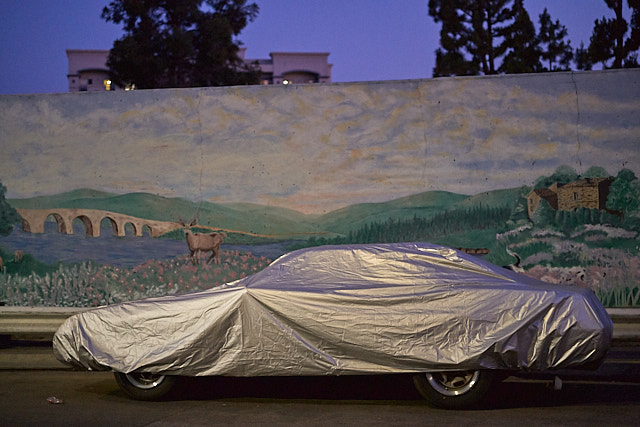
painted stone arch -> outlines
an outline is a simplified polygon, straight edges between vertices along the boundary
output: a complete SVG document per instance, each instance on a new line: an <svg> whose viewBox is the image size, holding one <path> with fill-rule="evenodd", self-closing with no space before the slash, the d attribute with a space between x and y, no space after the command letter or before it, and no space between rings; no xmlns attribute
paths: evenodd
<svg viewBox="0 0 640 427"><path fill-rule="evenodd" d="M142 235L144 236L145 234L149 236L153 236L154 235L154 231L151 225L146 223L142 225L141 230L140 230Z"/></svg>
<svg viewBox="0 0 640 427"><path fill-rule="evenodd" d="M79 215L75 217L74 217L72 221L71 228L73 223L76 219L79 219L83 224L86 236L96 236L93 223L89 217L85 215ZM99 225L97 231L99 232Z"/></svg>
<svg viewBox="0 0 640 427"><path fill-rule="evenodd" d="M56 222L57 226L57 230L59 233L68 234L71 229L71 224L68 225L60 214L55 212L51 212L45 216L44 221L46 224L46 220L50 217L53 217ZM43 226L44 228L44 223Z"/></svg>
<svg viewBox="0 0 640 427"><path fill-rule="evenodd" d="M120 230L118 222L113 218L109 216L105 216L101 218L99 222L99 226L102 227L102 223L106 220L110 223L112 230L113 235L118 236L122 235L120 233L124 230Z"/></svg>
<svg viewBox="0 0 640 427"><path fill-rule="evenodd" d="M31 227L31 225L26 219L22 218L21 223L22 230L25 232L32 232Z"/></svg>
<svg viewBox="0 0 640 427"><path fill-rule="evenodd" d="M124 221L123 226L122 235L126 235L127 226L130 225L133 232L133 236L137 236L141 234L138 233L142 231L141 230L138 224L137 224L133 221Z"/></svg>

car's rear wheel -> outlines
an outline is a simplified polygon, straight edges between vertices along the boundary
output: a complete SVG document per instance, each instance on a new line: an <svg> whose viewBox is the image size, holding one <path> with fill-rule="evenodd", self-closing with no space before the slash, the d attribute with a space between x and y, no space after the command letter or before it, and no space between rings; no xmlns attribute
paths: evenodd
<svg viewBox="0 0 640 427"><path fill-rule="evenodd" d="M116 381L122 390L130 397L136 400L143 400L147 401L160 399L168 394L176 384L177 378L173 376L168 376L159 374L141 373L131 373L127 374L116 372L114 373Z"/></svg>
<svg viewBox="0 0 640 427"><path fill-rule="evenodd" d="M496 377L494 371L484 370L471 370L467 371L432 372L417 374L413 377L414 383L420 394L432 405L436 407L448 409L459 409L473 407L479 404L487 395L489 390L493 384Z"/></svg>

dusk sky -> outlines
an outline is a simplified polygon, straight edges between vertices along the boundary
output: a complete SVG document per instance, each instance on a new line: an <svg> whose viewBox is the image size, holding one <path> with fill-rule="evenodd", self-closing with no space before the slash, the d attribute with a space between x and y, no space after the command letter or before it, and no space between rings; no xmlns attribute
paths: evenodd
<svg viewBox="0 0 640 427"><path fill-rule="evenodd" d="M428 0L255 0L261 9L258 18L247 26L239 38L247 48L247 59L269 58L269 53L279 51L306 52L330 52L329 60L333 65L332 78L336 82L431 78L434 61L434 51L439 45L439 24L434 23L427 10ZM0 0L0 95L64 92L68 90L66 49L109 49L122 34L120 26L101 20L100 13L109 0ZM595 19L613 15L603 0L525 0L525 6L536 25L538 15L547 7L553 20L558 19L567 27L573 47L579 46L580 42L588 43Z"/></svg>

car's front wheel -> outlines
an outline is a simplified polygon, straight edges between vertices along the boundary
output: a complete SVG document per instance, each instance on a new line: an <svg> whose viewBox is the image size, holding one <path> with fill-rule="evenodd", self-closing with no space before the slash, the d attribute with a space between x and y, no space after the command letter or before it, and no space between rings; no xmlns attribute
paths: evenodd
<svg viewBox="0 0 640 427"><path fill-rule="evenodd" d="M116 381L122 390L130 397L136 400L142 400L147 401L160 399L168 394L172 390L176 383L177 377L158 374L142 373L131 373L127 374L116 372L114 373Z"/></svg>
<svg viewBox="0 0 640 427"><path fill-rule="evenodd" d="M421 395L433 406L446 409L462 409L476 406L486 397L495 379L495 372L488 370L471 370L468 371L428 372L426 373L416 374L413 378L415 386Z"/></svg>

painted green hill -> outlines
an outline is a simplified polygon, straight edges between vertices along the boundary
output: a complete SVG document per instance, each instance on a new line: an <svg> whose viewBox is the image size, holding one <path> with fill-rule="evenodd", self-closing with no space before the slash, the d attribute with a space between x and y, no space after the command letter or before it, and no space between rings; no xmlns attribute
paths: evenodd
<svg viewBox="0 0 640 427"><path fill-rule="evenodd" d="M116 194L90 189L78 189L73 191L47 196L40 196L24 199L10 199L9 202L14 208L37 209L52 207L64 207L61 205L80 199L97 200L116 196Z"/></svg>
<svg viewBox="0 0 640 427"><path fill-rule="evenodd" d="M171 198L145 193L116 194L86 189L81 189L50 196L43 196L26 199L9 199L12 206L19 208L41 209L48 208L69 208L100 209L149 219L175 222L181 219L187 221L197 217L198 224L259 234L279 235L284 239L295 237L302 237L307 233L318 233L330 235L347 233L357 229L368 223L383 222L390 218L399 219L410 219L414 217L429 218L445 210L458 209L467 209L481 204L487 207L512 207L517 199L519 192L518 188L486 192L471 196L442 191L430 191L379 203L357 204L333 211L321 216L303 214L294 210L249 203L237 203L219 204L208 202L195 202L181 198Z"/></svg>
<svg viewBox="0 0 640 427"><path fill-rule="evenodd" d="M513 208L520 197L521 188L512 188L510 189L503 189L480 193L466 198L455 204L454 208L468 208L480 205L488 207L506 207Z"/></svg>
<svg viewBox="0 0 640 427"><path fill-rule="evenodd" d="M415 216L428 218L437 213L449 209L453 206L469 198L469 196L443 191L431 191L379 203L369 203L352 205L323 215L318 221L320 228L334 232L344 234L361 227L367 223L384 221L390 218L401 219L409 219Z"/></svg>
<svg viewBox="0 0 640 427"><path fill-rule="evenodd" d="M121 195L93 191L85 189L49 196L26 199L10 199L11 205L18 208L43 209L47 208L100 209L148 219L176 222L181 219L187 221L197 218L199 224L204 225L261 234L281 234L287 236L298 233L306 233L317 228L305 219L305 215L293 210L246 204L216 204L208 202L197 203L181 198L168 198L147 193L132 193Z"/></svg>

